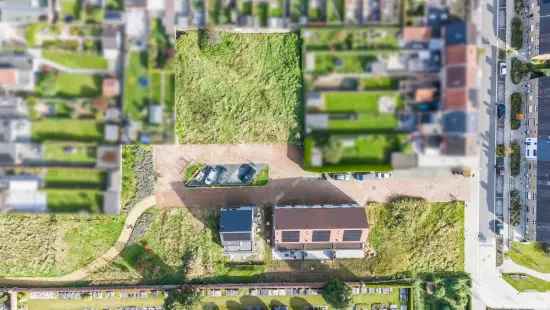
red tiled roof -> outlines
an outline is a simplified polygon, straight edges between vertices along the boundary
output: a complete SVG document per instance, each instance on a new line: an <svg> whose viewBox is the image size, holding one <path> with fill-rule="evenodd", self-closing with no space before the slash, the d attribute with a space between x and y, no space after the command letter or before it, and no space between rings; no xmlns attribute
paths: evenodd
<svg viewBox="0 0 550 310"><path fill-rule="evenodd" d="M475 65L477 51L475 45L466 45L456 45L447 47L446 52L446 63L449 65L462 64Z"/></svg>
<svg viewBox="0 0 550 310"><path fill-rule="evenodd" d="M431 38L431 29L432 28L428 27L408 26L410 27L405 27L403 31L403 38L405 42L426 42L430 40Z"/></svg>
<svg viewBox="0 0 550 310"><path fill-rule="evenodd" d="M467 93L465 88L455 89L451 89L447 88L445 92L445 96L444 107L445 110L451 109L452 110L457 109L461 110L466 109L467 105Z"/></svg>
<svg viewBox="0 0 550 310"><path fill-rule="evenodd" d="M4 68L0 69L0 86L15 86L17 83L17 73L16 69L10 68Z"/></svg>
<svg viewBox="0 0 550 310"><path fill-rule="evenodd" d="M416 90L415 95L415 101L418 102L428 102L433 100L436 89L434 88L420 88Z"/></svg>

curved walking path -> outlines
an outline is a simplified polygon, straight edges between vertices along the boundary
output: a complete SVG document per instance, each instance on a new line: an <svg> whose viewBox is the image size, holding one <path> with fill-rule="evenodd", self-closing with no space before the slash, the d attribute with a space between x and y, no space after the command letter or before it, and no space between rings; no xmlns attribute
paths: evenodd
<svg viewBox="0 0 550 310"><path fill-rule="evenodd" d="M139 202L131 209L126 218L124 226L119 237L113 246L102 255L87 265L66 275L54 277L10 277L0 278L0 284L5 285L23 286L44 285L64 284L83 280L91 273L107 265L117 257L125 247L131 236L135 223L144 212L156 205L156 199L154 195L145 198Z"/></svg>

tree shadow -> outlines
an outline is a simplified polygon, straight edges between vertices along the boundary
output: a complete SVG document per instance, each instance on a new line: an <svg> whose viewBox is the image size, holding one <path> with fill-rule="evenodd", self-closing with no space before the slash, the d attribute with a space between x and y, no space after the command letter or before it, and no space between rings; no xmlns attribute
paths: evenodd
<svg viewBox="0 0 550 310"><path fill-rule="evenodd" d="M290 308L296 310L312 309L312 306L308 301L301 297L292 297L290 300Z"/></svg>
<svg viewBox="0 0 550 310"><path fill-rule="evenodd" d="M184 254L182 258L182 264L176 268L165 263L163 259L146 246L145 242L131 244L126 246L120 255L127 264L139 273L142 277L142 282L147 283L183 283L186 276L189 259L189 254Z"/></svg>

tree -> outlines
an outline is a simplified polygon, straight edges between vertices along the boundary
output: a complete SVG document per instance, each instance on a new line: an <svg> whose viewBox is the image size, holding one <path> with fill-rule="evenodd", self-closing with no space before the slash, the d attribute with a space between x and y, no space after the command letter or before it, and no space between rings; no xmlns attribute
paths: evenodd
<svg viewBox="0 0 550 310"><path fill-rule="evenodd" d="M322 294L325 300L334 307L338 309L343 309L350 305L352 301L352 291L350 287L342 281L338 279L331 279L323 289Z"/></svg>
<svg viewBox="0 0 550 310"><path fill-rule="evenodd" d="M338 163L341 159L343 155L343 149L341 141L338 140L332 137L330 137L327 144L323 147L323 156L325 161L332 164Z"/></svg>
<svg viewBox="0 0 550 310"><path fill-rule="evenodd" d="M39 92L43 95L49 97L56 95L57 91L56 86L56 77L55 73L51 72L45 72L39 79Z"/></svg>
<svg viewBox="0 0 550 310"><path fill-rule="evenodd" d="M202 297L196 290L189 286L183 287L183 288L171 290L168 295L165 301L164 309L171 310L186 310L193 309L200 301Z"/></svg>

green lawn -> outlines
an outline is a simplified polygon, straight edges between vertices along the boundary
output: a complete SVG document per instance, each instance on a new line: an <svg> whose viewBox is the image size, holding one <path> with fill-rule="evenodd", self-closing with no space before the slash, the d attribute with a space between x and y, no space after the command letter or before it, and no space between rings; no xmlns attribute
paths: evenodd
<svg viewBox="0 0 550 310"><path fill-rule="evenodd" d="M106 185L106 177L107 175L104 171L92 169L64 168L48 168L45 180L47 188L80 189L103 189Z"/></svg>
<svg viewBox="0 0 550 310"><path fill-rule="evenodd" d="M301 101L302 81L300 67L300 46L298 37L295 33L275 34L252 34L221 32L190 31L179 37L177 45L176 84L182 87L176 87L176 132L179 143L295 143L300 140L302 112Z"/></svg>
<svg viewBox="0 0 550 310"><path fill-rule="evenodd" d="M50 162L62 162L79 163L90 164L96 162L96 147L94 144L74 143L51 143L47 142L42 144L44 157L43 159ZM74 150L69 150L71 148Z"/></svg>
<svg viewBox="0 0 550 310"><path fill-rule="evenodd" d="M63 214L34 214L30 215L10 213L0 215L0 247L2 251L2 258L0 262L0 273L4 276L56 276L68 273L86 265L113 245L119 235L124 223L124 218L101 215L91 215L87 216Z"/></svg>
<svg viewBox="0 0 550 310"><path fill-rule="evenodd" d="M535 291L540 292L546 292L550 291L550 282L528 275L503 274L503 279L511 285L520 292L531 292Z"/></svg>
<svg viewBox="0 0 550 310"><path fill-rule="evenodd" d="M150 92L149 87L140 85L138 80L141 78L149 79L149 76L145 57L138 52L133 51L129 53L128 65L126 68L126 75L124 97L124 111L132 120L140 120L145 118L146 106L150 98ZM148 83L152 83L150 79Z"/></svg>
<svg viewBox="0 0 550 310"><path fill-rule="evenodd" d="M68 119L60 118L48 118L32 122L32 141L41 142L53 140L62 141L89 142L99 142L103 140L103 124L93 120Z"/></svg>
<svg viewBox="0 0 550 310"><path fill-rule="evenodd" d="M521 265L543 273L550 273L550 253L547 249L545 253L544 246L540 243L533 242L527 243L513 242L510 251L506 254L515 262Z"/></svg>
<svg viewBox="0 0 550 310"><path fill-rule="evenodd" d="M357 119L333 119L329 120L328 126L329 130L367 130L371 129L382 130L391 130L395 129L398 125L398 121L396 117L392 114L386 113L380 114L362 113L357 114Z"/></svg>
<svg viewBox="0 0 550 310"><path fill-rule="evenodd" d="M61 12L63 16L72 16L78 19L80 14L80 9L79 0L60 0L61 2Z"/></svg>
<svg viewBox="0 0 550 310"><path fill-rule="evenodd" d="M324 94L325 106L325 110L331 112L346 112L351 111L376 114L379 113L378 103L381 98L386 97L395 100L397 106L399 103L399 98L398 100L399 93L395 91L365 91L361 92L328 92Z"/></svg>
<svg viewBox="0 0 550 310"><path fill-rule="evenodd" d="M359 80L359 86L361 90L397 90L399 86L399 80L389 77L381 76L376 77L364 78Z"/></svg>
<svg viewBox="0 0 550 310"><path fill-rule="evenodd" d="M46 189L47 197L47 205L50 212L57 213L72 213L77 212L98 213L102 213L103 199L103 195L100 191L96 190L63 189Z"/></svg>
<svg viewBox="0 0 550 310"><path fill-rule="evenodd" d="M29 310L76 310L87 309L91 306L96 307L96 309L121 309L125 307L135 309L132 307L147 307L162 306L164 302L164 297L133 298L124 298L95 299L92 301L88 299L78 300L70 300L54 299L56 300L37 299L29 300L26 304Z"/></svg>
<svg viewBox="0 0 550 310"><path fill-rule="evenodd" d="M49 50L45 50L42 54L45 59L55 62L59 64L70 68L85 69L91 69L104 70L108 69L108 64L107 60L98 54L78 52L58 51Z"/></svg>
<svg viewBox="0 0 550 310"><path fill-rule="evenodd" d="M39 79L37 86L37 91L39 95L44 96L43 89L53 87L53 96L69 98L80 97L96 97L101 95L101 90L102 78L99 76L81 74L65 73L60 73L55 76L52 85L45 85L44 79Z"/></svg>

